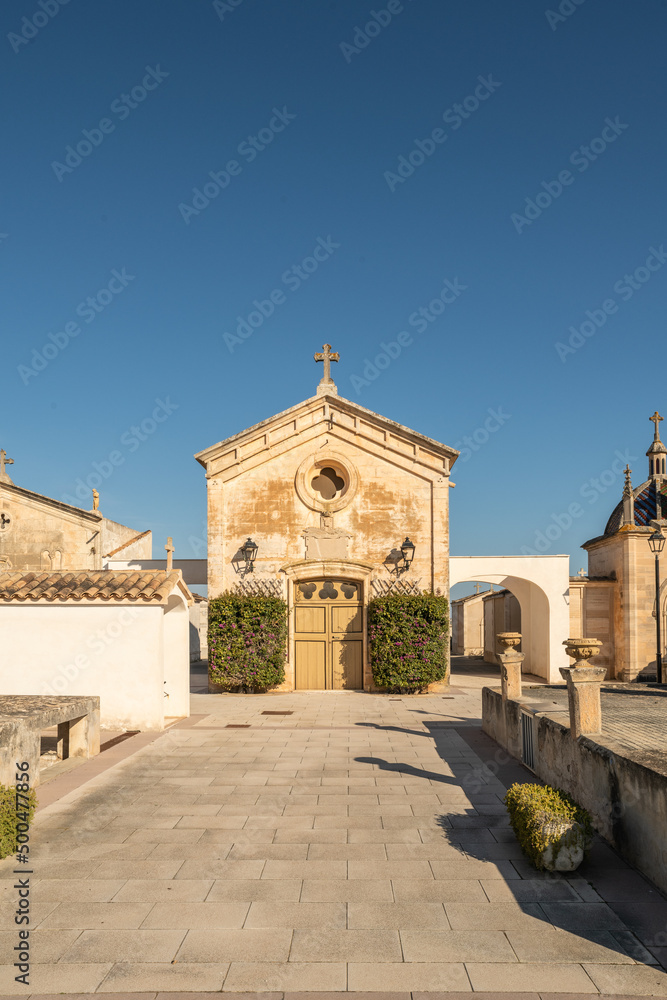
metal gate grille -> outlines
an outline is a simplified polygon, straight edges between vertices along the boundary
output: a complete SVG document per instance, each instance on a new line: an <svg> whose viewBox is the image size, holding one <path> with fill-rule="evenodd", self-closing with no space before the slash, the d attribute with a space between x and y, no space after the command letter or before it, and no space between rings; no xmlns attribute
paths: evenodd
<svg viewBox="0 0 667 1000"><path fill-rule="evenodd" d="M535 765L534 748L534 718L532 715L522 711L521 716L522 754L523 763L530 769L534 770Z"/></svg>

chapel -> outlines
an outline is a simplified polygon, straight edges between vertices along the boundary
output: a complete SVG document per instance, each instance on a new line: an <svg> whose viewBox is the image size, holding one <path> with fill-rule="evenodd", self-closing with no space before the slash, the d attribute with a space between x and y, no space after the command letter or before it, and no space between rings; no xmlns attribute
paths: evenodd
<svg viewBox="0 0 667 1000"><path fill-rule="evenodd" d="M626 466L622 498L612 512L601 535L586 541L582 547L588 552L588 574L570 580L570 618L574 634L603 639L603 659L616 680L633 681L641 674L643 679L656 675L656 614L660 615L662 655L664 661L665 627L667 623L667 580L660 575L658 583L659 597L656 605L656 558L648 541L657 529L667 527L667 446L661 441L659 425L663 419L657 411L649 418L654 424L654 436L646 454L648 460L647 479L633 489L630 468Z"/></svg>
<svg viewBox="0 0 667 1000"><path fill-rule="evenodd" d="M366 610L370 598L392 591L415 593L424 590L449 594L449 473L460 452L338 395L330 365L340 359L327 343L313 358L323 364L323 375L314 396L198 453L195 457L206 471L208 498L208 595L212 598L226 591L279 595L286 600L289 610L289 639L284 690L371 689L372 683L366 636Z"/></svg>
<svg viewBox="0 0 667 1000"><path fill-rule="evenodd" d="M14 463L3 448L0 452L0 572L102 570L104 559L115 556L122 551L124 558L150 559L152 547L151 531L140 532L104 517L98 508L99 496L93 494L93 510L87 511L13 484L6 468Z"/></svg>

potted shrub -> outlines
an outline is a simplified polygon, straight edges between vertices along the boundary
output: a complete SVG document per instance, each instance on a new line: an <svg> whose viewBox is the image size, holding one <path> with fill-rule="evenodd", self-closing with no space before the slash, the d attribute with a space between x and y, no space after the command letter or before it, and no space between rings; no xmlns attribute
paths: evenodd
<svg viewBox="0 0 667 1000"><path fill-rule="evenodd" d="M592 840L592 826L589 813L574 802L566 793L547 786L515 783L507 792L504 800L507 807L512 828L524 853L537 869L545 869L551 871L574 871L582 862Z"/></svg>

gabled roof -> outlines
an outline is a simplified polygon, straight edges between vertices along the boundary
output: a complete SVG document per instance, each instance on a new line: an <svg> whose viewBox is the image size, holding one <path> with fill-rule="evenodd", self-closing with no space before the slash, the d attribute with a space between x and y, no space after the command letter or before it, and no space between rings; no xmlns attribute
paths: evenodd
<svg viewBox="0 0 667 1000"><path fill-rule="evenodd" d="M231 467L266 452L272 455L278 450L285 451L302 444L310 432L320 433L323 425L334 436L352 433L420 464L428 465L433 471L437 465L447 473L461 452L376 413L358 404L337 395L321 394L310 398L197 453L194 458L207 470L207 476L216 475Z"/></svg>
<svg viewBox="0 0 667 1000"><path fill-rule="evenodd" d="M154 604L165 604L175 587L179 588L191 605L192 595L183 580L181 571L155 571L151 570L129 571L100 570L102 571L0 573L0 603L21 603L41 601L56 602L81 602L99 600L107 602L132 601Z"/></svg>
<svg viewBox="0 0 667 1000"><path fill-rule="evenodd" d="M0 482L0 491L5 490L9 496L14 495L19 499L23 498L54 510L62 514L90 521L92 523L97 524L103 519L103 515L98 511L91 511L80 508L31 491L4 480Z"/></svg>

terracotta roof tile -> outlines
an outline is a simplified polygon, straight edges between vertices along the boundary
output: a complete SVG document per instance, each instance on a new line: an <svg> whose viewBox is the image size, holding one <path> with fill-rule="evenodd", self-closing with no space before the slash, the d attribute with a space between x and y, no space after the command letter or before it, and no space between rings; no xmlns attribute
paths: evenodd
<svg viewBox="0 0 667 1000"><path fill-rule="evenodd" d="M110 601L133 600L149 603L163 603L183 577L180 571L152 570L100 570L102 571L0 573L0 603L23 602L43 600L55 602L97 600Z"/></svg>

